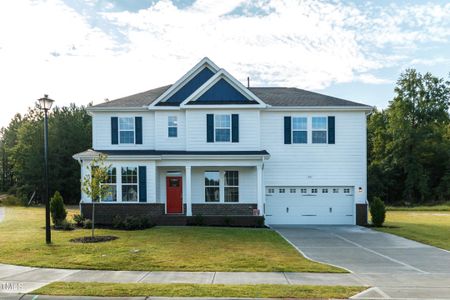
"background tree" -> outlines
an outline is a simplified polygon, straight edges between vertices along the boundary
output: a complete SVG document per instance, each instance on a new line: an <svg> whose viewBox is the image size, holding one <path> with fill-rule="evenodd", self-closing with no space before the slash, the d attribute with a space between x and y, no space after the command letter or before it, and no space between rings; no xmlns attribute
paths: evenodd
<svg viewBox="0 0 450 300"><path fill-rule="evenodd" d="M388 108L381 112L375 111L371 116L368 122L368 133L369 159L368 163L369 187L370 198L376 195L380 196L390 203L400 202L415 203L449 200L448 196L449 178L448 173L450 163L449 118L450 83L433 76L429 73L422 75L412 68L402 73L397 83L394 100L390 101Z"/></svg>
<svg viewBox="0 0 450 300"><path fill-rule="evenodd" d="M109 185L103 183L108 183L108 170L111 168L104 163L107 157L106 155L101 154L90 162L87 168L88 173L84 177L82 181L82 191L91 199L92 203L92 237L94 237L95 225L95 203L105 198L111 194L110 190Z"/></svg>

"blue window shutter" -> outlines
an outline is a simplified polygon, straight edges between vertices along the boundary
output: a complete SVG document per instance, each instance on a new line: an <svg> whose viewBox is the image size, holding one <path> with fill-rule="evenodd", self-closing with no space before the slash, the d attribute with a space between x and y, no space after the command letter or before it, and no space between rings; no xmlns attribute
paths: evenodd
<svg viewBox="0 0 450 300"><path fill-rule="evenodd" d="M207 142L210 143L214 142L214 115L212 114L207 114Z"/></svg>
<svg viewBox="0 0 450 300"><path fill-rule="evenodd" d="M118 144L118 117L111 117L111 143L114 144Z"/></svg>
<svg viewBox="0 0 450 300"><path fill-rule="evenodd" d="M142 117L135 117L135 140L136 144L142 144Z"/></svg>
<svg viewBox="0 0 450 300"><path fill-rule="evenodd" d="M237 114L232 114L232 142L235 143L239 142L239 115Z"/></svg>
<svg viewBox="0 0 450 300"><path fill-rule="evenodd" d="M328 116L328 144L335 144L335 117L333 116Z"/></svg>
<svg viewBox="0 0 450 300"><path fill-rule="evenodd" d="M147 202L147 188L146 183L147 185L146 172L146 166L139 166L139 202Z"/></svg>
<svg viewBox="0 0 450 300"><path fill-rule="evenodd" d="M285 116L284 119L284 144L291 144L291 117L289 116Z"/></svg>

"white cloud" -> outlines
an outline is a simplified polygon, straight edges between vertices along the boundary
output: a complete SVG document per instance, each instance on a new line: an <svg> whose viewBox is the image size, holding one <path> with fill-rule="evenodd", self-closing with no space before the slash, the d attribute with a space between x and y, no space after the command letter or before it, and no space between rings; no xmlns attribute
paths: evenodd
<svg viewBox="0 0 450 300"><path fill-rule="evenodd" d="M169 0L160 0L150 7L136 12L108 12L115 6L102 2L106 10L92 13L96 6L96 0L85 0L86 9L72 9L60 0L36 1L0 1L0 78L3 104L8 100L15 105L3 106L0 112L0 126L5 125L16 111L24 112L25 108L44 93L48 93L62 105L74 101L82 105L93 100L100 101L106 97L112 99L173 82L204 56L208 56L243 82L250 75L252 85L296 86L308 89L320 89L335 83L358 82L377 84L389 82L373 75L373 71L418 59L416 63L429 58L415 58L414 53L423 43L441 43L450 39L450 5L427 4L408 6L391 5L384 7L370 5L363 7L341 2L274 0L230 0L224 1L198 0L191 6L179 8ZM441 59L448 61L448 56Z"/></svg>

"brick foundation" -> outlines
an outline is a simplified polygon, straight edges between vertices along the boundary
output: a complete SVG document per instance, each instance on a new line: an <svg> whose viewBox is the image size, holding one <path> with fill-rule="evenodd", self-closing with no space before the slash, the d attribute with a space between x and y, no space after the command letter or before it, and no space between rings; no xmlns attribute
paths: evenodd
<svg viewBox="0 0 450 300"><path fill-rule="evenodd" d="M192 204L192 215L194 216L198 215L209 216L253 216L253 210L257 208L257 204L242 204L244 203L237 204L233 204L209 203L207 204Z"/></svg>
<svg viewBox="0 0 450 300"><path fill-rule="evenodd" d="M152 220L154 220L165 213L165 204L157 203L128 203L124 204L114 203L95 203L95 223L100 224L107 225L112 224L112 221L115 216L119 216L123 218L128 215L144 217L148 217ZM83 216L89 219L92 219L92 203L81 203L81 212Z"/></svg>
<svg viewBox="0 0 450 300"><path fill-rule="evenodd" d="M365 226L368 224L368 205L366 204L356 204L356 225Z"/></svg>

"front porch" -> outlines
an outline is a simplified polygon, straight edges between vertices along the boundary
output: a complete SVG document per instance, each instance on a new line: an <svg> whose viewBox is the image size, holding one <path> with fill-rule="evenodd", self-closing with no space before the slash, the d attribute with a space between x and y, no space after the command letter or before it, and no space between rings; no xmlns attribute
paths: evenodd
<svg viewBox="0 0 450 300"><path fill-rule="evenodd" d="M125 160L121 157L108 156L112 177L110 181L112 195L96 205L96 221L100 224L111 224L114 216L124 217L128 215L135 216L148 217L156 223L163 225L179 225L199 223L200 217L207 223L213 225L222 225L230 222L230 216L238 226L242 224L256 224L255 217L264 216L263 187L263 156L230 156L198 157L161 157L157 159L135 157L131 160ZM80 208L84 216L91 218L91 201L83 194ZM86 173L87 169L83 161L82 175Z"/></svg>

